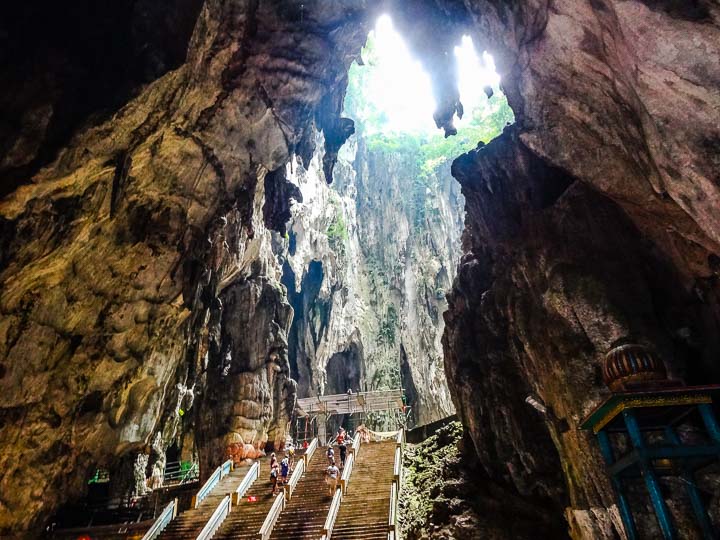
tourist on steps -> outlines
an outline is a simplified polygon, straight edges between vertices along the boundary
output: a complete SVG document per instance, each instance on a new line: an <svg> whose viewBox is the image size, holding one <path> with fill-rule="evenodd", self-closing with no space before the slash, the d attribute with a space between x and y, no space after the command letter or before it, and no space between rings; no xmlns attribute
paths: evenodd
<svg viewBox="0 0 720 540"><path fill-rule="evenodd" d="M344 468L346 459L346 446L343 441L343 443L338 443L340 444L339 448L340 460L340 464L341 468Z"/></svg>
<svg viewBox="0 0 720 540"><path fill-rule="evenodd" d="M287 484L287 481L290 469L290 463L287 452L285 456L282 460L280 464L281 478L283 485Z"/></svg>
<svg viewBox="0 0 720 540"><path fill-rule="evenodd" d="M327 452L328 464L333 466L334 462L334 450L332 446L329 446Z"/></svg>
<svg viewBox="0 0 720 540"><path fill-rule="evenodd" d="M279 468L275 453L272 453L270 459L270 481L272 488L272 496L275 496L277 492L277 487L279 472Z"/></svg>
<svg viewBox="0 0 720 540"><path fill-rule="evenodd" d="M289 457L289 465L290 473L294 472L295 464L295 452L294 448L290 448L288 451Z"/></svg>
<svg viewBox="0 0 720 540"><path fill-rule="evenodd" d="M334 497L333 496L337 487L337 483L339 474L339 469L335 464L332 458L329 466L326 470L326 483L328 487L330 497Z"/></svg>

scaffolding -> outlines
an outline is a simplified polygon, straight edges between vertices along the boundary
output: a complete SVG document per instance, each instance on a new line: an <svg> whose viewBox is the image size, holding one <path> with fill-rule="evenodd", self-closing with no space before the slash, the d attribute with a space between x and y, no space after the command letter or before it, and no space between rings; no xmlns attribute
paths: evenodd
<svg viewBox="0 0 720 540"><path fill-rule="evenodd" d="M352 431L360 425L365 423L369 413L389 412L392 416L392 422L398 427L405 427L410 409L405 405L403 389L361 392L349 392L345 394L336 394L298 399L295 407L296 429L297 442L308 441L317 436L323 446L328 440L328 424L334 422L338 423L341 417L345 417L347 430Z"/></svg>

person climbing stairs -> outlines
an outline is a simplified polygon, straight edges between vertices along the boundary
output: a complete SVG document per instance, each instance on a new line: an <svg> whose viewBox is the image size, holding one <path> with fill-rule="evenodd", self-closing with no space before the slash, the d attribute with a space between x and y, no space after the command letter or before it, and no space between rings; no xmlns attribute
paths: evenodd
<svg viewBox="0 0 720 540"><path fill-rule="evenodd" d="M328 489L324 479L327 466L326 448L318 448L311 458L305 475L298 485L291 499L277 521L270 537L272 539L291 540L316 539L320 537L332 498L328 494Z"/></svg>
<svg viewBox="0 0 720 540"><path fill-rule="evenodd" d="M195 539L202 530L222 500L240 484L251 467L243 465L235 469L219 481L208 496L196 508L192 508L182 513L167 525L158 538L164 540Z"/></svg>
<svg viewBox="0 0 720 540"><path fill-rule="evenodd" d="M347 491L343 498L332 532L332 538L339 540L386 540L388 535L388 525L391 487L394 474L394 460L396 444L395 439L390 441L374 442L362 444L353 468Z"/></svg>

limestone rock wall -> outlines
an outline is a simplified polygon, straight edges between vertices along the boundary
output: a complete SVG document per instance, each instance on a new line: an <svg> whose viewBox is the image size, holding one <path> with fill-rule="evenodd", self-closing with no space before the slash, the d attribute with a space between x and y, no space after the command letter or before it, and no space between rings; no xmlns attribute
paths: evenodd
<svg viewBox="0 0 720 540"><path fill-rule="evenodd" d="M369 149L362 134L353 137L340 152L332 186L327 185L319 169L322 156L317 156L307 171L297 166L294 177L303 195L303 203L295 205L289 231L285 283L291 293L296 314L291 335L291 357L302 396L403 386L411 406L413 422L426 423L452 414L453 410L445 380L440 339L444 324L441 314L446 308L445 294L453 278L460 247L459 238L462 227L462 197L449 172L449 161L440 165L426 187L415 186L413 155Z"/></svg>
<svg viewBox="0 0 720 540"><path fill-rule="evenodd" d="M720 97L717 82L719 32L716 2L660 2L595 0L526 3L466 2L476 24L475 31L494 56L518 124L499 139L454 161L453 173L463 186L467 211L464 252L446 316L445 359L449 383L459 415L472 438L474 451L492 478L509 485L535 504L553 500L558 516L563 508L573 538L615 538L624 535L594 439L577 430L580 419L608 394L598 371L603 354L619 339L632 339L655 347L674 373L695 384L720 381L717 359L720 316L718 297L718 220L717 145ZM698 537L674 485L667 486L676 496L670 505L684 538ZM635 503L639 529L650 538L660 534L643 498ZM523 401L531 393L551 407L551 414L543 417ZM703 479L711 509L717 502L717 479Z"/></svg>
<svg viewBox="0 0 720 540"><path fill-rule="evenodd" d="M278 227L273 203L283 179L267 173L283 168L293 153L308 153L308 134L321 129L334 147L344 140L349 124L338 116L347 68L365 37L364 15L345 2L321 2L303 9L291 2L205 1L188 45L186 63L150 83L105 121L77 130L59 153L36 172L21 178L0 201L0 490L0 535L38 530L59 504L83 494L90 473L96 466L118 467L136 452L150 451L159 432L166 444L193 430L205 476L240 442L262 448L266 442L282 444L295 389L288 379L286 335L290 311L279 283L281 273L271 249L271 233L266 224ZM9 164L16 172L38 157L28 148L25 157ZM26 148L29 134L24 128L14 134L16 149ZM267 325L259 329L247 318L249 310Z"/></svg>

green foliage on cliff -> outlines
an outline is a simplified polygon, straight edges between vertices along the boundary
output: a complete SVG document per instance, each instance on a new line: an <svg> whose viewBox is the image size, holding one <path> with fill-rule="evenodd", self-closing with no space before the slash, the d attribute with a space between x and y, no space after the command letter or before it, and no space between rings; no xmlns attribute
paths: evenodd
<svg viewBox="0 0 720 540"><path fill-rule="evenodd" d="M451 502L442 491L446 483L458 481L458 469L462 470L461 465L461 458L458 445L462 437L462 425L458 422L452 422L420 444L415 446L408 445L405 455L402 491L404 496L400 499L399 521L404 538L420 538L432 522L437 521L435 514L438 507L447 507Z"/></svg>
<svg viewBox="0 0 720 540"><path fill-rule="evenodd" d="M478 97L476 105L466 112L466 117L461 121L456 121L457 135L445 138L440 130L430 131L417 128L410 131L400 131L392 128L386 113L380 109L369 94L373 87L377 92L379 78L382 74L383 51L378 51L372 32L362 53L364 65L353 64L350 69L347 90L344 104L345 114L356 120L357 136L362 138L370 152L384 155L393 160L400 160L407 174L412 180L403 194L402 204L410 211L414 228L419 231L439 218L440 214L436 203L438 171L456 157L477 147L480 142L487 143L500 134L506 125L514 121L513 113L499 88L493 88L493 94L491 98Z"/></svg>
<svg viewBox="0 0 720 540"><path fill-rule="evenodd" d="M336 251L344 251L345 247L345 244L349 237L346 222L344 217L342 205L336 195L333 192L330 201L334 211L332 220L328 226L326 233L331 248Z"/></svg>
<svg viewBox="0 0 720 540"><path fill-rule="evenodd" d="M396 308L392 305L388 306L385 318L381 322L377 339L377 343L380 345L384 344L394 346L396 339L396 329L398 325L398 314Z"/></svg>

